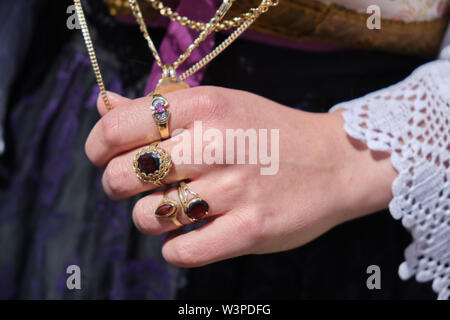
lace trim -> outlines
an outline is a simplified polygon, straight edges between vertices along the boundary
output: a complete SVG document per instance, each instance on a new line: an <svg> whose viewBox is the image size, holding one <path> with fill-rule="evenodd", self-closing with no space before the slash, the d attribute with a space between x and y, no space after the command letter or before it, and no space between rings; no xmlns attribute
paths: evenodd
<svg viewBox="0 0 450 320"><path fill-rule="evenodd" d="M371 150L390 151L392 164L399 174L392 186L393 198L389 206L390 212L395 219L401 219L403 225L412 233L413 241L405 251L405 261L399 266L399 276L403 279L407 279L415 275L417 281L423 282L433 280L432 287L438 295L438 299L449 299L450 295L450 125L450 60L438 60L420 67L409 77L400 83L358 99L336 105L331 111L342 109L346 133L357 139L364 140Z"/></svg>

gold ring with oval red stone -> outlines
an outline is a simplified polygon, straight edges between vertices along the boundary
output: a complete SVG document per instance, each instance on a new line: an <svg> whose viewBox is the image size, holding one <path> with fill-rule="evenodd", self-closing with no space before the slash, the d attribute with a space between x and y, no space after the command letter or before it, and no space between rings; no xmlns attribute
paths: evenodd
<svg viewBox="0 0 450 320"><path fill-rule="evenodd" d="M178 187L178 196L181 203L183 207L183 211L191 222L195 222L201 220L207 216L209 212L209 204L205 199L195 192L189 189L188 185L183 181L181 181ZM193 196L190 199L189 195Z"/></svg>
<svg viewBox="0 0 450 320"><path fill-rule="evenodd" d="M133 162L134 169L136 174L139 179L145 182L151 182L160 187L165 185L162 181L168 174L172 165L171 157L165 150L158 146L158 142L154 142L137 153Z"/></svg>
<svg viewBox="0 0 450 320"><path fill-rule="evenodd" d="M177 202L168 198L167 195L168 189L166 189L163 194L163 198L162 200L155 211L155 215L157 218L164 219L169 219L177 226L182 226L184 225L180 222L179 222L177 218L177 214L179 207Z"/></svg>

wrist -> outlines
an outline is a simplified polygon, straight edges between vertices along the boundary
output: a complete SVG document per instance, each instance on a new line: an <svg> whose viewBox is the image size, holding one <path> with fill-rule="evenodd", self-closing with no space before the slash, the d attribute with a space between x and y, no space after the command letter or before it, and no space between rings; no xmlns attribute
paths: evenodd
<svg viewBox="0 0 450 320"><path fill-rule="evenodd" d="M329 145L336 159L336 179L335 183L336 187L335 201L339 203L337 213L339 223L353 219L387 208L392 197L392 184L397 174L390 161L390 152L373 151L368 148L364 141L358 140L351 137L344 131L344 121L340 112L334 112L329 114L331 126L331 135L329 135Z"/></svg>

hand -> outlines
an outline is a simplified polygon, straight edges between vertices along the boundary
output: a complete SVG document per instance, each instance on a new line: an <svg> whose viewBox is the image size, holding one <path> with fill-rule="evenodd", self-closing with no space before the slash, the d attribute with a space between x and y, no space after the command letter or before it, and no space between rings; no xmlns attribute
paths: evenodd
<svg viewBox="0 0 450 320"><path fill-rule="evenodd" d="M286 107L251 93L215 87L199 87L170 93L165 96L169 102L172 115L170 121L171 138L160 143L161 147L170 153L180 147L181 142L193 136L194 121L202 121L203 132L212 127L225 134L226 129L268 129L279 129L279 171L272 175L262 175L260 169L268 165L234 164L174 164L164 182L169 183L189 179L188 187L208 200L210 207L207 224L187 233L181 233L172 221L156 218L154 212L162 198L162 192L156 192L139 200L133 210L133 219L138 229L145 233L154 235L169 232L162 249L163 255L168 262L178 266L191 267L199 266L245 254L260 254L285 250L300 246L312 240L342 222L385 208L392 197L391 184L397 174L390 164L388 153L375 153L368 150L362 142L352 139L345 134L342 118L339 113L319 114L303 112ZM131 100L112 94L110 98L115 108L108 113L100 98L98 105L101 118L90 133L86 145L86 152L90 160L97 166L106 167L103 178L103 187L108 196L115 200L124 199L155 188L154 184L141 182L134 173L132 163L135 155L142 147L161 139L154 123L149 109L150 101L148 97ZM180 211L177 216L182 223L188 224L190 220ZM175 188L167 192L170 199L177 200L177 193ZM203 152L209 144L203 141ZM276 140L267 148L276 147ZM247 145L247 163L250 156ZM192 155L196 151L192 145Z"/></svg>

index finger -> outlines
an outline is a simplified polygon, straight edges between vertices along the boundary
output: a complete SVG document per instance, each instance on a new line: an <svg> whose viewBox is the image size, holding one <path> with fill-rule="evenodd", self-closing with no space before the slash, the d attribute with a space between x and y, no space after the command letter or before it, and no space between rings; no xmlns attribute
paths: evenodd
<svg viewBox="0 0 450 320"><path fill-rule="evenodd" d="M131 99L129 99L118 94L107 90L106 94L109 101L113 108L115 108L123 104L125 104L131 101ZM97 100L97 108L100 115L103 116L109 111L105 103L101 93L99 93Z"/></svg>
<svg viewBox="0 0 450 320"><path fill-rule="evenodd" d="M92 130L87 140L85 149L88 157L94 164L101 167L105 165L114 157L122 153L151 143L155 141L161 140L160 133L152 115L151 104L152 97L145 97L132 100L106 113L96 124ZM170 114L169 121L169 130L173 132L177 128L183 129L195 120L199 120L200 112L199 107L213 104L210 93L211 89L199 88L185 89L165 94L164 98L168 101Z"/></svg>

